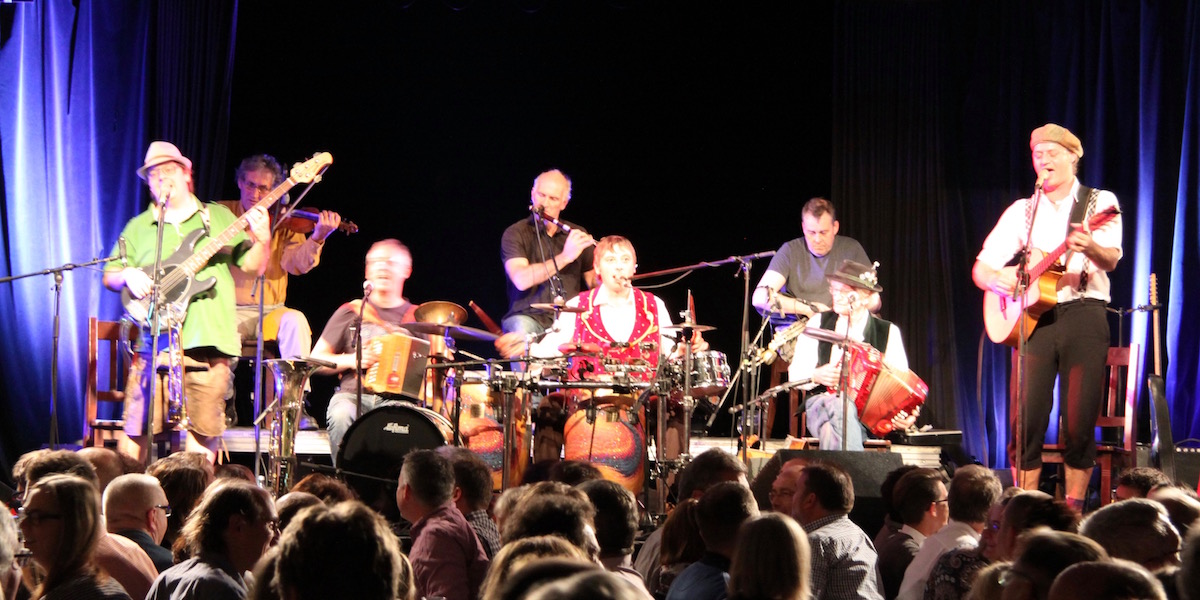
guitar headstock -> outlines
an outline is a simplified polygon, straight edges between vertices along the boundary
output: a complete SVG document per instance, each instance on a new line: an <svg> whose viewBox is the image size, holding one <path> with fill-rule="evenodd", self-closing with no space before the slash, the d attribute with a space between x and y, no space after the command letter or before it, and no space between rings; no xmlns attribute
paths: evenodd
<svg viewBox="0 0 1200 600"><path fill-rule="evenodd" d="M290 171L290 178L298 183L307 183L319 180L321 174L332 162L332 155L327 152L320 152L305 162L295 164Z"/></svg>

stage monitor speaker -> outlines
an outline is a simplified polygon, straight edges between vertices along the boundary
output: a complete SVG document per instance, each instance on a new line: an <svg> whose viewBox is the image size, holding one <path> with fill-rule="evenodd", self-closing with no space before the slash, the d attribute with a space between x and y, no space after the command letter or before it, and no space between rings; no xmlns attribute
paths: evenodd
<svg viewBox="0 0 1200 600"><path fill-rule="evenodd" d="M883 525L885 513L880 488L888 473L903 465L900 453L868 451L792 450L779 450L759 471L751 487L761 509L770 509L769 494L772 483L779 473L783 464L797 458L813 461L819 461L836 463L848 473L853 481L855 504L850 516L872 539Z"/></svg>

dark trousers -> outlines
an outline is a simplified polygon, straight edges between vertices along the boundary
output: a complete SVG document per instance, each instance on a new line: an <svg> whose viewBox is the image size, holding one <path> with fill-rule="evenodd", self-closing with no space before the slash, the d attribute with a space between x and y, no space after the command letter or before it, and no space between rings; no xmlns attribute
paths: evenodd
<svg viewBox="0 0 1200 600"><path fill-rule="evenodd" d="M1018 410L1018 398L1014 397L1010 406L1011 435L1015 438L1018 413L1024 417L1025 429L1021 469L1036 469L1042 466L1042 448L1054 399L1054 382L1057 377L1060 402L1060 422L1059 441L1064 445L1063 462L1072 468L1085 469L1094 467L1096 451L1095 427L1103 400L1106 361L1110 337L1104 302L1097 300L1086 299L1057 305L1042 315L1026 345L1026 404ZM1015 439L1010 439L1008 450L1011 464L1015 464ZM1014 375L1018 354L1014 351ZM1018 389L1014 380L1011 390Z"/></svg>

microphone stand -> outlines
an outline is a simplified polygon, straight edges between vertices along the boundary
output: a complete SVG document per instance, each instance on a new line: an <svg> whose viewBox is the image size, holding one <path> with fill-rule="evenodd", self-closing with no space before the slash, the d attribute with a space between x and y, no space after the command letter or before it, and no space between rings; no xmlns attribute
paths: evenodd
<svg viewBox="0 0 1200 600"><path fill-rule="evenodd" d="M555 255L551 255L550 260L553 270L547 278L552 304L560 307L566 301L565 294L560 274L560 269ZM535 238L538 243L539 254L542 264L547 261L544 243L540 232L545 232L547 238L551 238L545 217L531 206L531 212L534 218L535 230Z"/></svg>
<svg viewBox="0 0 1200 600"><path fill-rule="evenodd" d="M749 347L749 316L751 300L750 266L754 260L775 256L776 251L767 251L748 255L734 256L716 261L705 261L685 266L639 274L635 274L631 279L635 280L648 277L665 275L694 270L700 268L714 267L732 263L738 263L738 271L735 276L742 275L744 279L744 294L741 335L741 347L738 356L747 357ZM749 456L746 450L746 430L747 420L744 412L740 440L742 448L741 455L744 464L749 465ZM750 376L748 375L742 379L743 389L743 400L748 403L751 397L752 390ZM750 373L752 368L749 361L742 360L741 370ZM686 341L690 344L690 338Z"/></svg>
<svg viewBox="0 0 1200 600"><path fill-rule="evenodd" d="M1031 253L1033 229L1041 199L1042 189L1040 183L1035 185L1035 190L1032 199L1033 207L1025 239L1026 243L1017 266L1017 282L1014 288L1014 296L1020 294L1020 312L1017 353L1016 372L1017 389L1016 394L1016 402L1012 403L1015 413L1016 429L1014 433L1015 445L1014 458L1018 475L1022 470L1025 437L1027 433L1024 421L1028 393L1026 387L1027 343L1028 330L1025 317L1028 307L1028 299L1027 290L1030 283L1028 270ZM1022 482L1018 479L1016 483L1019 488Z"/></svg>
<svg viewBox="0 0 1200 600"><path fill-rule="evenodd" d="M158 211L156 222L157 227L152 280L149 305L151 314L150 330L152 339L148 370L149 382L148 392L145 400L143 430L143 438L140 451L144 453L144 466L148 468L153 459L151 452L153 445L153 430L154 408L158 384L157 360L162 324L160 314L161 302L162 257L165 217L169 195L161 195L157 200L155 207ZM165 401L167 391L163 391ZM161 190L162 181L160 176L160 189Z"/></svg>
<svg viewBox="0 0 1200 600"><path fill-rule="evenodd" d="M361 414L363 377L362 361L363 341L362 331L363 323L363 314L373 288L367 288L364 295L355 323L355 337L354 341L355 351L356 395L356 414Z"/></svg>
<svg viewBox="0 0 1200 600"><path fill-rule="evenodd" d="M96 258L84 263L78 264L68 263L61 266L34 272L12 276L0 277L0 283L4 283L34 276L52 274L54 279L53 291L54 295L52 325L52 349L51 372L50 405L50 427L49 444L51 449L58 449L59 444L58 439L57 412L58 396L57 391L60 336L60 310L63 279L63 272L104 263L119 259L123 260L127 257L123 256Z"/></svg>

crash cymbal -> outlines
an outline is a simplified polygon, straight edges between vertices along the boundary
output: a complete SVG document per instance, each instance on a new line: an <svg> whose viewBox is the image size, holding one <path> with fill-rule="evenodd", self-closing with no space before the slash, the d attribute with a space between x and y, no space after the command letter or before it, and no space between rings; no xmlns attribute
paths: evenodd
<svg viewBox="0 0 1200 600"><path fill-rule="evenodd" d="M690 328L694 332L702 332L700 333L716 330L714 326L701 325L692 323L680 323L680 324L662 327L661 330L665 332L672 332L670 333L681 331L686 328Z"/></svg>
<svg viewBox="0 0 1200 600"><path fill-rule="evenodd" d="M558 351L563 354L578 353L595 354L599 354L602 350L601 346L594 342L567 342L558 346Z"/></svg>
<svg viewBox="0 0 1200 600"><path fill-rule="evenodd" d="M533 303L529 307L539 310L572 313L581 313L585 312L585 309L578 307L573 307L562 305L558 305L550 303Z"/></svg>
<svg viewBox="0 0 1200 600"><path fill-rule="evenodd" d="M845 344L848 340L847 336L828 330L817 327L807 327L801 331L806 336L821 341L828 342L834 344Z"/></svg>
<svg viewBox="0 0 1200 600"><path fill-rule="evenodd" d="M411 332L417 334L425 334L439 336L447 336L460 340L495 341L499 336L486 331L465 326L453 325L444 325L435 323L410 322L399 325Z"/></svg>
<svg viewBox="0 0 1200 600"><path fill-rule="evenodd" d="M431 301L420 304L415 311L414 318L419 322L446 325L461 325L467 320L467 314L465 309L459 305L449 301Z"/></svg>

